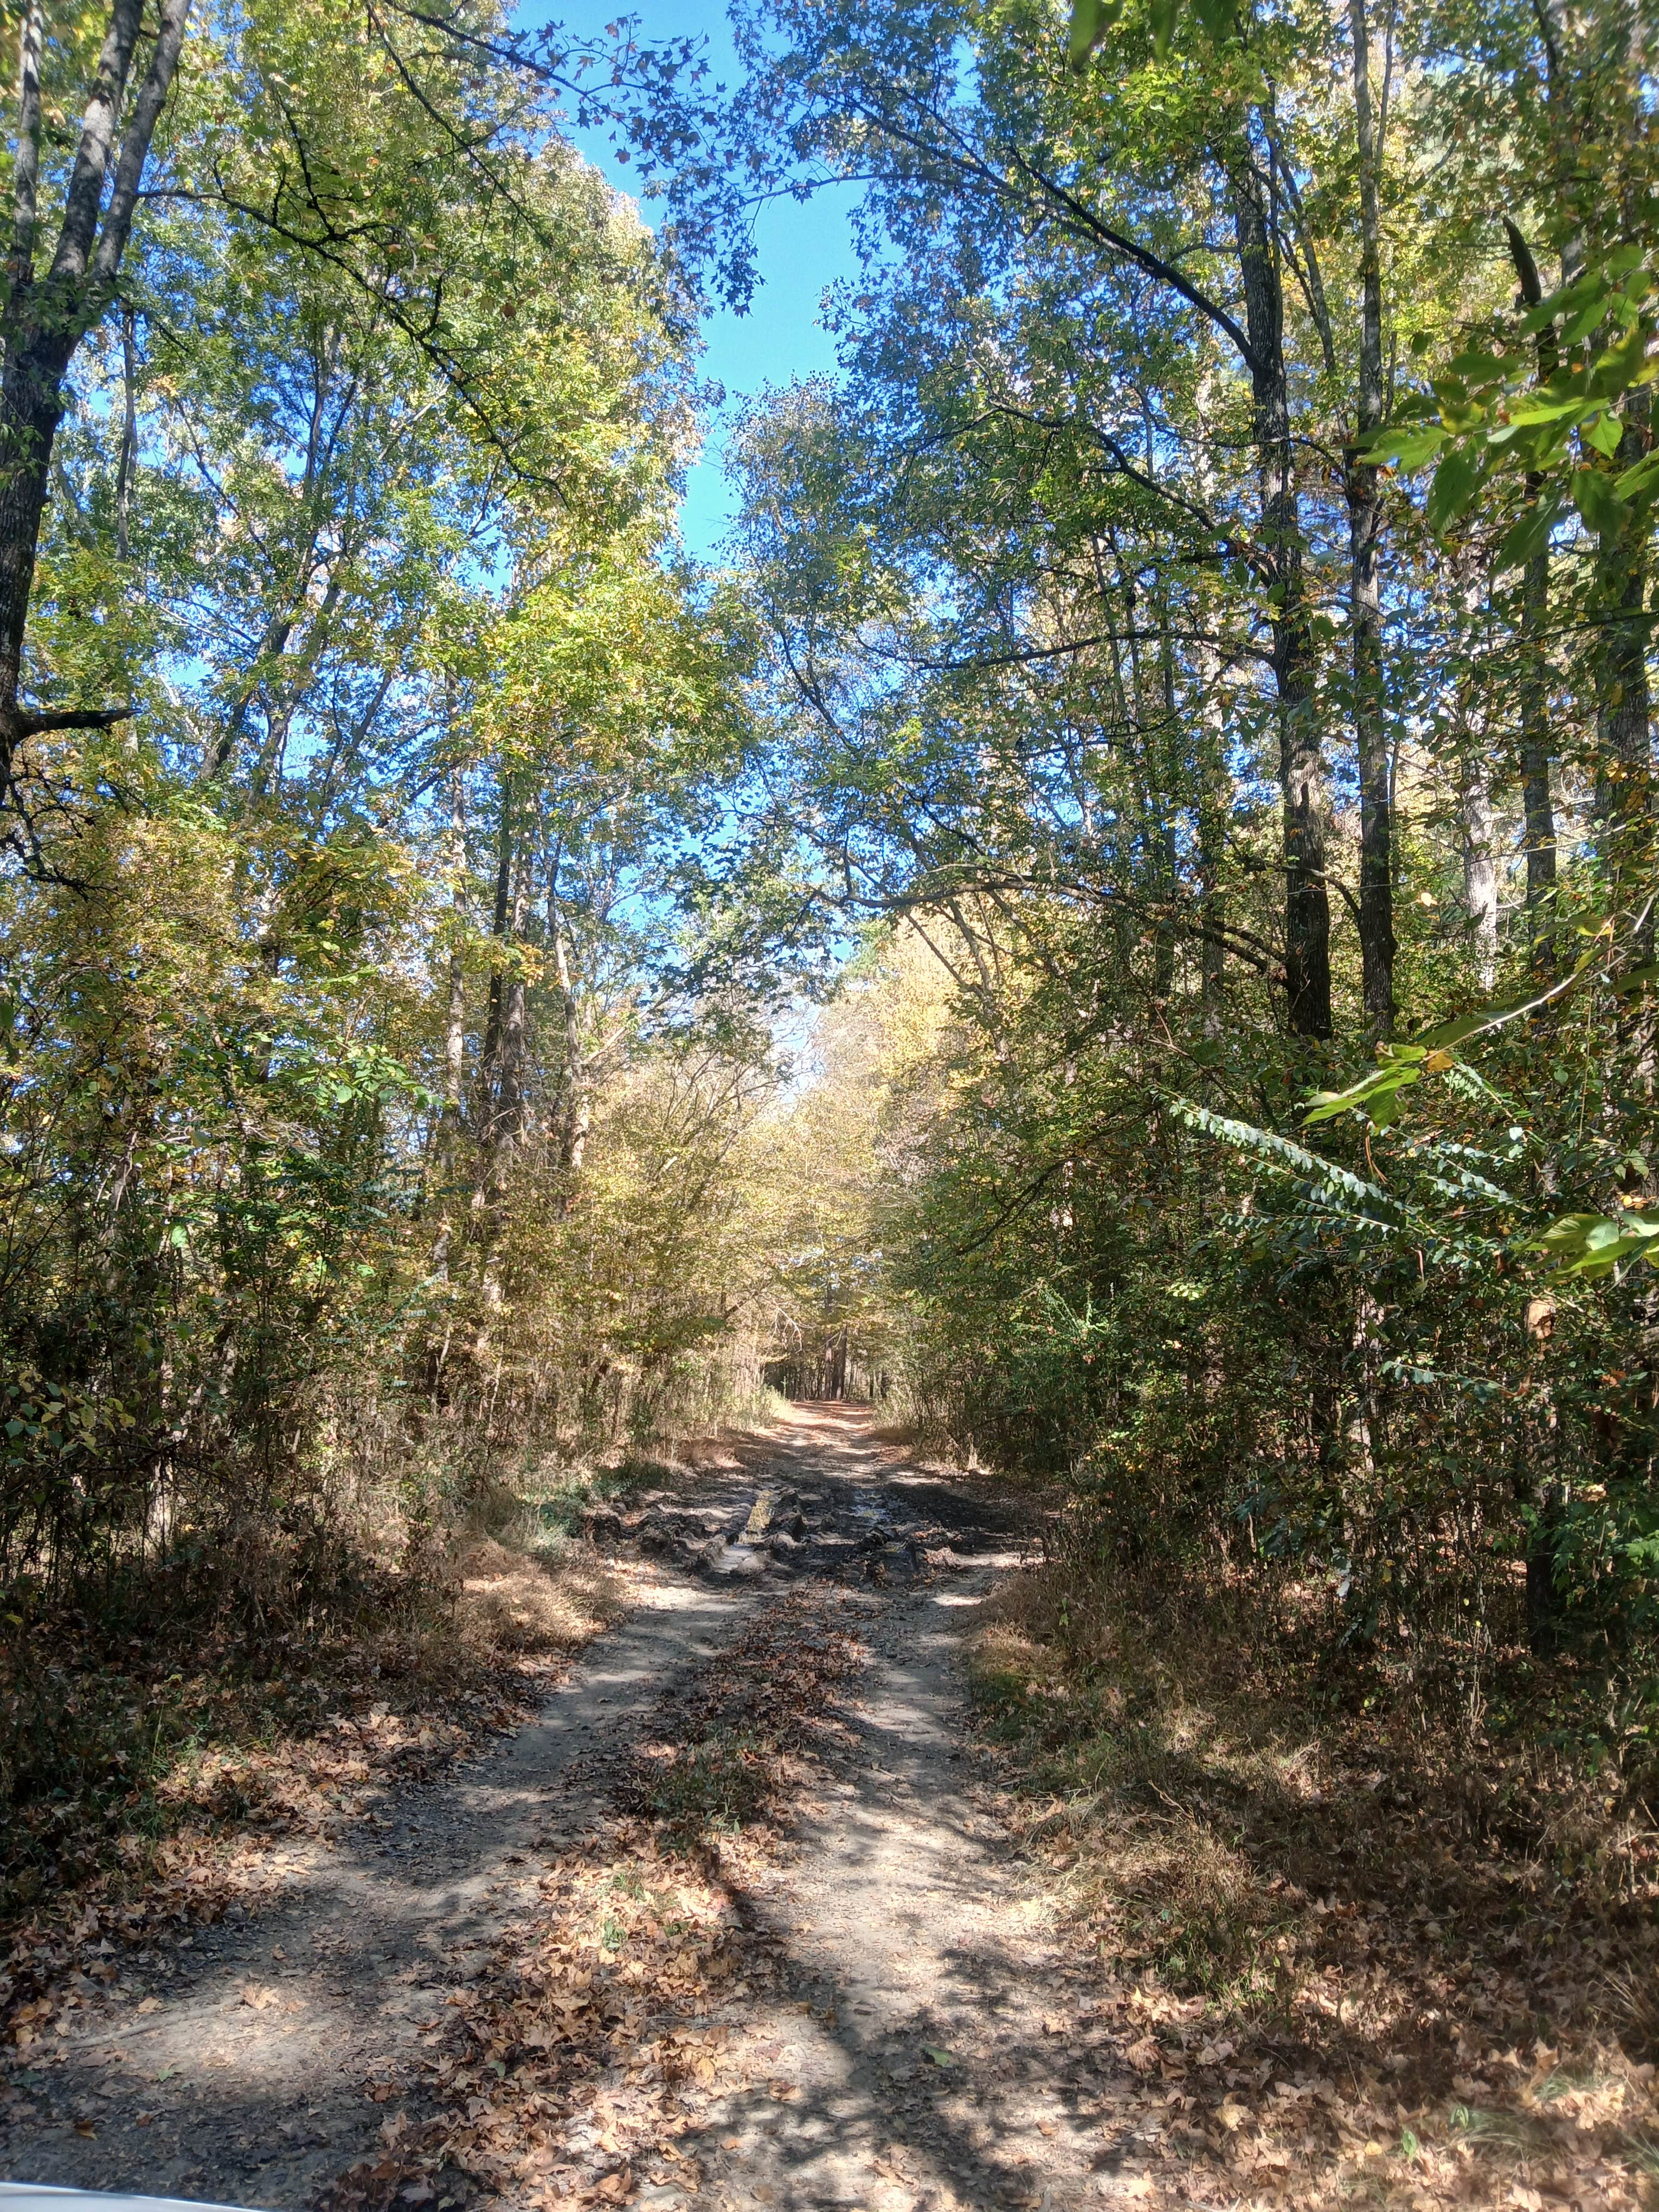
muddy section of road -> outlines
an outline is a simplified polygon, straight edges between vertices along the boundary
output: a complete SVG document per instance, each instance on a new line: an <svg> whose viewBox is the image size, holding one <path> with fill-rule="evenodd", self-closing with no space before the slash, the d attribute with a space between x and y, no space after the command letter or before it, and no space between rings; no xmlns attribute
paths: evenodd
<svg viewBox="0 0 1659 2212"><path fill-rule="evenodd" d="M584 1523L598 1548L643 1557L717 1581L769 1583L807 1578L872 1588L901 1588L990 1562L1000 1552L1017 1551L1030 1536L1030 1514L965 1479L915 1468L873 1437L866 1417L818 1408L799 1410L790 1424L765 1438L734 1440L701 1485L641 1490L625 1506L603 1505L588 1512Z"/></svg>
<svg viewBox="0 0 1659 2212"><path fill-rule="evenodd" d="M962 1645L985 1597L1031 1542L1019 1508L977 1483L909 1466L853 1409L802 1408L773 1436L737 1441L697 1477L593 1517L596 1544L653 1562L640 1609L595 1644L535 1720L433 1788L410 1790L347 1839L287 1853L258 1905L188 1938L172 1956L131 1959L112 1990L88 1989L74 2033L15 2075L3 2157L9 2178L302 2208L385 2141L385 2098L418 2099L419 2063L513 1926L532 1923L548 1881L613 1802L617 1777L690 1681L780 1605L821 1589L869 1648L871 1662L834 1694L836 1749L793 1814L793 1838L750 1876L740 1917L773 1967L707 2015L730 2039L714 2100L687 2099L677 2163L655 2173L606 2162L602 2131L570 2124L533 2183L501 2176L499 2202L781 2207L1060 2206L1136 2191L1149 2144L1130 2135L1133 2100L1063 1996L1045 1900L976 1790L961 1669Z"/></svg>

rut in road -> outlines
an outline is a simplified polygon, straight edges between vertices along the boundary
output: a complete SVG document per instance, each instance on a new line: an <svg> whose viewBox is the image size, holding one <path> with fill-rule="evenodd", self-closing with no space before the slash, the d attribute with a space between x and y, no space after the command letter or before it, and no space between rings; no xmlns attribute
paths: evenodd
<svg viewBox="0 0 1659 2212"><path fill-rule="evenodd" d="M394 2201L427 2203L447 2178L398 2188L384 2085L404 2083L394 2128L420 2123L419 2057L449 2004L464 2006L509 1930L535 1924L549 1878L605 1814L619 1768L688 1680L708 1674L781 1589L832 1599L871 1656L836 1697L836 1748L795 1814L790 1845L753 1870L735 1909L771 1970L698 2014L725 2047L717 2082L683 2098L670 2164L621 2165L609 2128L571 2116L530 2172L506 2165L483 2193L509 2205L580 2201L775 2207L1061 2206L1144 2194L1133 2085L1092 2066L1075 2015L1054 2019L1064 1971L1041 1889L975 1792L963 1710L962 1645L987 1595L1021 1554L1019 1512L976 1484L905 1466L855 1408L804 1407L770 1437L745 1440L726 1468L600 1521L604 1540L655 1555L637 1610L594 1644L534 1720L343 1844L289 1852L253 1912L198 1931L141 2015L90 2000L63 2056L24 2077L33 2111L7 2131L9 2178L207 2197L276 2208L374 2202L375 2160ZM589 2085L597 2113L624 2084L617 2066ZM478 2185L447 2177L455 2203Z"/></svg>

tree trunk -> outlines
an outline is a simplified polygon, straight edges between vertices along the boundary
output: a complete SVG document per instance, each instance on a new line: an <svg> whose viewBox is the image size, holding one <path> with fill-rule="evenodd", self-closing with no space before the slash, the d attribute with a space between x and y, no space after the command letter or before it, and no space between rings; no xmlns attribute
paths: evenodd
<svg viewBox="0 0 1659 2212"><path fill-rule="evenodd" d="M1599 541L1596 572L1596 611L1602 628L1597 683L1597 770L1595 806L1598 838L1615 908L1628 898L1642 896L1648 882L1653 840L1650 692L1647 664L1648 626L1644 607L1647 577L1647 522L1637 509L1626 509ZM1614 465L1626 470L1645 457L1650 447L1644 395L1633 394L1626 404L1626 423ZM1650 958L1654 927L1650 918L1634 956L1638 961Z"/></svg>
<svg viewBox="0 0 1659 2212"><path fill-rule="evenodd" d="M1547 548L1527 564L1522 586L1522 633L1521 739L1520 757L1526 865L1526 907L1531 972L1535 983L1547 984L1556 969L1554 924L1557 843L1552 793L1548 715L1548 674L1546 653L1550 556Z"/></svg>
<svg viewBox="0 0 1659 2212"><path fill-rule="evenodd" d="M1285 945L1288 1014L1292 1032L1306 1037L1326 1038L1332 1030L1324 774L1315 707L1314 668L1283 343L1283 295L1277 257L1254 176L1245 171L1234 179L1234 212L1251 357L1255 439L1261 488L1262 550L1272 580L1273 665L1278 696L1285 896Z"/></svg>
<svg viewBox="0 0 1659 2212"><path fill-rule="evenodd" d="M64 409L64 380L72 357L112 300L156 122L175 73L187 19L188 0L162 0L149 68L132 104L110 187L110 169L142 18L142 0L114 0L86 108L52 261L44 277L35 277L40 105L39 83L41 33L39 8L26 8L20 56L19 145L13 175L13 241L8 265L9 288L0 325L5 366L0 378L0 803L16 800L16 748L39 727L103 726L125 717L122 709L68 710L48 717L31 714L19 702L27 623L55 439Z"/></svg>
<svg viewBox="0 0 1659 2212"><path fill-rule="evenodd" d="M1359 173L1361 322L1355 445L1348 453L1344 477L1349 509L1354 708L1360 805L1359 926L1364 1005L1369 1024L1376 1036L1386 1039L1393 1031L1395 943L1392 906L1390 763L1384 708L1382 620L1378 560L1382 514L1378 469L1364 459L1358 443L1381 425L1384 404L1377 174L1379 151L1370 84L1370 40L1364 0L1350 0L1353 84Z"/></svg>
<svg viewBox="0 0 1659 2212"><path fill-rule="evenodd" d="M124 309L121 319L123 376L123 428L119 452L116 493L116 538L118 559L125 563L131 557L130 532L131 486L136 461L137 428L136 404L137 368L136 319L131 307Z"/></svg>
<svg viewBox="0 0 1659 2212"><path fill-rule="evenodd" d="M574 1182L583 1169L589 1118L588 1071L581 1048L579 1006L567 949L566 933L556 901L553 878L550 876L547 927L554 954L556 982L562 1020L563 1060L556 1124L558 1131L558 1164L562 1184L559 1201L561 1216L568 1216L573 1201Z"/></svg>
<svg viewBox="0 0 1659 2212"><path fill-rule="evenodd" d="M1157 742L1147 745L1151 800L1155 810L1154 831L1158 889L1163 909L1156 928L1153 996L1161 1004L1167 1004L1174 989L1176 945L1176 916L1181 890L1176 812L1176 797L1182 778L1178 741L1175 661L1167 590L1161 586L1156 595L1156 616L1158 633L1160 726Z"/></svg>
<svg viewBox="0 0 1659 2212"><path fill-rule="evenodd" d="M479 1271L480 1302L473 1350L474 1362L482 1371L489 1358L492 1330L502 1304L501 1231L506 1191L501 1141L504 1044L509 988L507 972L507 930L512 910L515 843L514 781L511 771L501 772L497 860L491 932L494 943L487 1020L481 1053L477 1162L472 1201L475 1239L481 1248Z"/></svg>
<svg viewBox="0 0 1659 2212"><path fill-rule="evenodd" d="M1525 566L1521 605L1520 763L1523 817L1529 969L1534 984L1542 986L1553 980L1556 965L1554 913L1557 856L1549 733L1549 676L1547 651L1551 552L1545 545ZM1529 308L1539 305L1544 295L1534 258L1517 227L1506 217L1504 226L1524 304ZM1553 327L1540 332L1536 343L1538 381L1547 383L1558 362ZM1535 505L1542 493L1542 477L1530 473L1526 480L1528 501Z"/></svg>
<svg viewBox="0 0 1659 2212"><path fill-rule="evenodd" d="M453 926L456 933L449 953L445 1037L445 1087L438 1144L441 1223L432 1255L433 1273L439 1277L447 1277L453 1231L453 1213L459 1148L464 1111L465 1034L465 967L460 940L466 908L465 786L459 769L451 778L451 849Z"/></svg>
<svg viewBox="0 0 1659 2212"><path fill-rule="evenodd" d="M1465 905L1481 988L1489 991L1496 979L1498 945L1499 899L1490 766L1486 758L1470 747L1460 763L1459 805L1462 834Z"/></svg>
<svg viewBox="0 0 1659 2212"><path fill-rule="evenodd" d="M498 1109L503 1022L507 986L505 950L512 895L514 842L514 785L510 771L501 773L495 880L490 932L494 944L485 1027L480 1057L478 1124L480 1141L479 1184L474 1206L485 1203L487 1175L493 1162L493 1140Z"/></svg>
<svg viewBox="0 0 1659 2212"><path fill-rule="evenodd" d="M1199 706L1200 744L1197 842L1202 936L1200 941L1200 991L1205 1035L1216 1037L1221 1030L1225 979L1225 899L1222 889L1225 830L1232 795L1226 763L1223 703L1219 686L1219 654L1206 644L1199 652Z"/></svg>
<svg viewBox="0 0 1659 2212"><path fill-rule="evenodd" d="M498 1161L497 1182L503 1184L507 1164L523 1144L526 1134L525 1070L528 1042L527 988L521 959L515 958L508 974L503 999L495 1139ZM515 947L522 946L530 884L530 848L528 840L523 842L515 869L509 921L510 940Z"/></svg>

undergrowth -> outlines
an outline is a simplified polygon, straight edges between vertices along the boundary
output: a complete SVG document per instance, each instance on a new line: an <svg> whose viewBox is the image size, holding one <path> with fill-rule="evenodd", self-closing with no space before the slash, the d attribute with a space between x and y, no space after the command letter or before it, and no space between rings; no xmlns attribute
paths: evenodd
<svg viewBox="0 0 1659 2212"><path fill-rule="evenodd" d="M1218 2159L1235 2191L1265 2191L1288 2163L1311 2178L1307 2202L1362 2195L1540 2203L1552 2189L1596 2203L1650 2200L1659 2033L1659 1838L1651 1741L1626 1708L1612 1711L1562 1662L1541 1685L1519 1653L1498 1668L1481 1714L1391 1696L1352 1666L1337 1678L1296 1634L1296 1591L1280 1590L1272 1607L1226 1580L1104 1578L1060 1564L1018 1577L999 1598L975 1649L975 1681L988 1727L1011 1754L1019 1820L1031 1850L1060 1877L1069 1917L1122 2020L1129 2063L1173 2087L1170 2145Z"/></svg>
<svg viewBox="0 0 1659 2212"><path fill-rule="evenodd" d="M478 1729L504 1724L524 1709L541 1674L617 1616L622 1590L589 1546L541 1522L532 1503L498 1487L441 1534L418 1528L393 1567L365 1547L322 1604L304 1605L295 1581L272 1569L266 1607L226 1606L177 1575L57 1595L17 1583L6 1594L0 1637L0 1942L9 1957L0 2001L33 2001L75 1922L112 1913L236 1850L263 1849L277 1835L317 1832L350 1814L388 1778L431 1770ZM605 1471L567 1483L572 1499L592 1496L627 1474Z"/></svg>

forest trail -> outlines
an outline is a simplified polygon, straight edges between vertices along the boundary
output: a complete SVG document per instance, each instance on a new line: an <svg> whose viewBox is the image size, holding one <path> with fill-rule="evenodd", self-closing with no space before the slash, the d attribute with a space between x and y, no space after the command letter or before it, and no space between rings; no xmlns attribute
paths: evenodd
<svg viewBox="0 0 1659 2212"><path fill-rule="evenodd" d="M861 1662L808 1723L819 1731L807 1779L775 1847L722 1875L742 1979L680 2005L679 2027L719 2054L655 2100L668 2165L617 2148L633 2069L604 2049L532 2160L498 2133L497 2201L783 2208L1049 2205L1146 2194L1133 2133L1133 2080L1093 2077L1076 2014L1054 2018L1066 1978L1042 1892L975 1786L961 1670L963 1643L988 1594L1021 1554L1018 1510L980 1484L907 1467L858 1409L814 1407L624 1519L601 1516L601 1539L672 1551L646 1572L637 1609L594 1644L534 1720L342 1841L279 1854L265 1891L105 1998L90 1989L63 2055L24 2074L3 2153L9 2178L272 2206L461 2201L474 2190L433 2154L423 2170L398 2163L398 2144L449 2140L430 2116L434 2050L546 1914L561 1864L592 1852L628 1765L699 1674L718 1681L738 1637L764 1635L774 1607L785 1638L805 1634L804 1604L858 1643ZM757 1498L772 1504L770 1543L742 1535ZM673 2008L645 1987L643 2010Z"/></svg>

